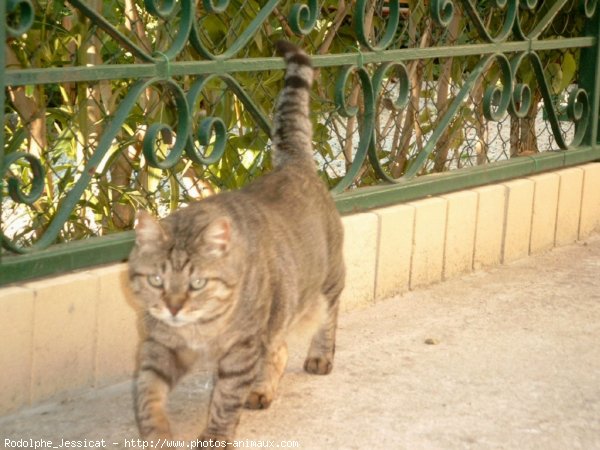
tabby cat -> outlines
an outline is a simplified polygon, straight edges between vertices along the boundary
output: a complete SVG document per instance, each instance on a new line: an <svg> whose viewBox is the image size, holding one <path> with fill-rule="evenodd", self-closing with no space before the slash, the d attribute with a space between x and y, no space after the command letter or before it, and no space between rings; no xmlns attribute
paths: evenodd
<svg viewBox="0 0 600 450"><path fill-rule="evenodd" d="M240 190L219 194L177 211L159 223L142 210L137 217L135 246L129 260L131 284L143 306L146 337L140 348L140 358L135 390L135 410L141 437L148 440L172 437L164 406L169 392L195 361L214 368L214 380L207 424L199 439L227 440L232 438L243 407L259 409L270 406L287 361L286 335L292 327L312 323L315 331L303 367L311 374L328 374L332 369L339 298L344 285L345 272L342 254L343 229L332 198L316 172L312 152L312 128L309 116L309 92L314 77L311 62L306 53L289 42L277 43L278 51L286 61L285 84L276 106L272 136L274 170Z"/></svg>

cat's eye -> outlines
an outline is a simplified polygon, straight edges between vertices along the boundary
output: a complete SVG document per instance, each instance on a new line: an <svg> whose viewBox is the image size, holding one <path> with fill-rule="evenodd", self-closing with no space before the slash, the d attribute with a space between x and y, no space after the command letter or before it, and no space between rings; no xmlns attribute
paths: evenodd
<svg viewBox="0 0 600 450"><path fill-rule="evenodd" d="M207 283L207 279L203 278L195 278L190 281L190 288L193 290L199 290L203 288Z"/></svg>
<svg viewBox="0 0 600 450"><path fill-rule="evenodd" d="M153 274L155 275L149 275L148 278L148 283L153 287L157 288L161 288L163 285L163 278L159 275L157 274Z"/></svg>

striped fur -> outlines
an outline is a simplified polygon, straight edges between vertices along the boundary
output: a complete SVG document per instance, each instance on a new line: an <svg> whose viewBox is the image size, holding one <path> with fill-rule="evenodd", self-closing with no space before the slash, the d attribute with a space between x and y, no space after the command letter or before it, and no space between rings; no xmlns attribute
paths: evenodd
<svg viewBox="0 0 600 450"><path fill-rule="evenodd" d="M304 52L286 41L278 41L277 46L278 52L284 57L287 67L284 84L284 88L277 102L272 135L274 150L273 158L275 167L279 167L290 160L298 164L298 160L312 163L312 126L309 115L309 95L313 80L313 71L310 59Z"/></svg>
<svg viewBox="0 0 600 450"><path fill-rule="evenodd" d="M277 48L287 62L285 85L276 106L272 138L274 149L274 170L241 190L217 195L180 210L159 222L143 211L138 214L135 245L129 260L131 285L143 305L146 339L142 342L135 391L135 408L140 434L145 439L170 438L171 433L165 407L169 392L195 363L214 368L214 385L206 427L201 435L202 439L232 439L243 407L258 409L270 406L287 362L286 336L293 327L310 327L314 333L304 366L308 373L327 374L332 370L339 297L344 285L341 221L328 191L317 175L312 157L312 130L309 115L309 91L314 76L309 57L294 45L283 42Z"/></svg>

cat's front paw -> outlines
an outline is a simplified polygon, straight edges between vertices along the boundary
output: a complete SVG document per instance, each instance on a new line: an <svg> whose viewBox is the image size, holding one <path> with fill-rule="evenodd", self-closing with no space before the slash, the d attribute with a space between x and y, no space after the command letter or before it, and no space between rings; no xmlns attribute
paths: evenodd
<svg viewBox="0 0 600 450"><path fill-rule="evenodd" d="M251 392L248 397L245 403L245 408L250 409L265 409L269 407L272 402L273 398L272 394L270 395L265 393L255 392Z"/></svg>
<svg viewBox="0 0 600 450"><path fill-rule="evenodd" d="M333 362L330 358L324 357L309 357L305 359L304 368L305 371L312 374L325 375L330 373L333 367Z"/></svg>

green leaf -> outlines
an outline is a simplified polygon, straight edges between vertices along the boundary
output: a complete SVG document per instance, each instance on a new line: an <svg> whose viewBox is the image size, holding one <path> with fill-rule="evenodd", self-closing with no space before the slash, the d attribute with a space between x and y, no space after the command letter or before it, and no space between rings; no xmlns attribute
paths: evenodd
<svg viewBox="0 0 600 450"><path fill-rule="evenodd" d="M548 77L550 82L552 92L557 95L560 91L560 87L563 81L563 72L561 66L557 63L550 63L547 68Z"/></svg>
<svg viewBox="0 0 600 450"><path fill-rule="evenodd" d="M562 70L562 80L557 89L557 94L563 91L571 84L572 84L577 72L577 63L571 52L566 52L564 56L561 68Z"/></svg>

